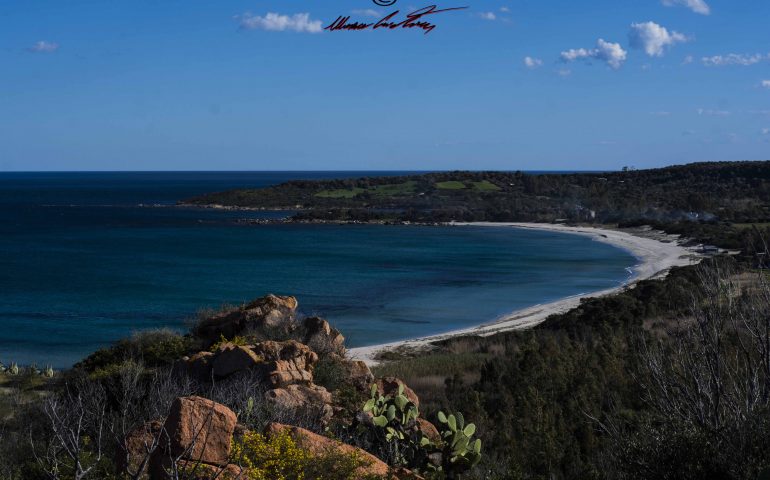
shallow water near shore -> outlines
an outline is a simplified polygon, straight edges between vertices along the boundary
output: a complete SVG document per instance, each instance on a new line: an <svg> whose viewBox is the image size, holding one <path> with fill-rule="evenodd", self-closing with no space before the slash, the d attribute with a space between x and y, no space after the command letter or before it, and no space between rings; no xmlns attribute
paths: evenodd
<svg viewBox="0 0 770 480"><path fill-rule="evenodd" d="M238 225L234 220L246 217L281 217L286 212L236 212L171 207L177 200L200 193L247 186L258 187L293 179L372 175L368 172L274 172L266 173L166 173L0 174L0 361L66 367L93 351L137 330L164 326L182 330L199 309L243 302L270 293L297 295L303 313L323 315L344 332L351 346L375 344L443 332L491 321L514 310L572 295L615 287L629 278L627 269L637 261L627 252L583 236L511 228L347 225Z"/></svg>

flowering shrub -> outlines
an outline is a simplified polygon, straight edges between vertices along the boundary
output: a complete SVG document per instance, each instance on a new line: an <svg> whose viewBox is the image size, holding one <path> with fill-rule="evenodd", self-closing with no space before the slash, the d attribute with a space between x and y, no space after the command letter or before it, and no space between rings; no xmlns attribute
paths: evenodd
<svg viewBox="0 0 770 480"><path fill-rule="evenodd" d="M246 432L240 440L233 443L233 462L246 469L245 477L249 480L332 480L377 479L381 477L361 475L359 469L367 466L367 461L354 453L341 453L330 449L319 457L299 447L289 433L285 432L269 437L258 433Z"/></svg>
<svg viewBox="0 0 770 480"><path fill-rule="evenodd" d="M233 443L233 452L235 461L247 470L247 479L252 480L304 480L304 469L311 459L307 451L300 449L288 433L284 433L268 438L260 433L247 432L240 441Z"/></svg>

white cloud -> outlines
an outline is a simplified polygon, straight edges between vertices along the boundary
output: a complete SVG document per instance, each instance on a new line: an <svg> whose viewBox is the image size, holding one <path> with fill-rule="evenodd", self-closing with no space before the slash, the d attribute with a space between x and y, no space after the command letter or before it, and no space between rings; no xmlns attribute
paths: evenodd
<svg viewBox="0 0 770 480"><path fill-rule="evenodd" d="M540 67L543 65L543 61L541 59L535 58L528 56L526 56L523 61L526 67L530 69L535 69Z"/></svg>
<svg viewBox="0 0 770 480"><path fill-rule="evenodd" d="M704 15L710 15L710 8L708 4L703 0L662 0L663 5L668 6L684 6L688 8L694 12Z"/></svg>
<svg viewBox="0 0 770 480"><path fill-rule="evenodd" d="M502 6L504 7L500 7L499 11L503 13L510 13L510 8L506 6Z"/></svg>
<svg viewBox="0 0 770 480"><path fill-rule="evenodd" d="M566 69L561 69L557 71L557 74L562 77L567 77L571 75L572 71L569 69L568 69L564 68Z"/></svg>
<svg viewBox="0 0 770 480"><path fill-rule="evenodd" d="M694 58L692 55L687 55L684 59L683 58L682 65L685 65L690 64L694 62Z"/></svg>
<svg viewBox="0 0 770 480"><path fill-rule="evenodd" d="M630 45L634 48L643 49L648 56L654 56L659 57L663 55L665 49L678 43L682 43L688 40L686 36L678 32L674 31L670 32L664 27L651 21L643 23L636 23L632 24L629 34Z"/></svg>
<svg viewBox="0 0 770 480"><path fill-rule="evenodd" d="M700 108L696 110L699 115L714 116L730 116L730 111L707 109Z"/></svg>
<svg viewBox="0 0 770 480"><path fill-rule="evenodd" d="M620 68L627 58L627 52L623 49L619 43L615 43L607 42L602 39L598 39L596 48L590 50L585 48L573 49L561 52L560 59L565 62L572 62L578 60L599 60L607 63L607 65L614 69Z"/></svg>
<svg viewBox="0 0 770 480"><path fill-rule="evenodd" d="M481 18L485 20L493 21L497 19L497 17L494 12L481 12L477 15Z"/></svg>
<svg viewBox="0 0 770 480"><path fill-rule="evenodd" d="M32 46L26 49L30 52L35 53L51 53L55 52L59 49L59 45L57 43L45 41L38 41Z"/></svg>
<svg viewBox="0 0 770 480"><path fill-rule="evenodd" d="M770 89L770 80L762 80L761 83L761 85L763 88Z"/></svg>
<svg viewBox="0 0 770 480"><path fill-rule="evenodd" d="M271 31L285 31L289 30L299 32L314 33L318 33L322 32L322 25L320 20L311 20L309 13L300 13L291 15L284 15L271 12L263 16L255 16L249 13L244 14L237 17L240 22L240 27L246 29L259 29Z"/></svg>
<svg viewBox="0 0 770 480"><path fill-rule="evenodd" d="M353 10L352 13L356 15L372 17L380 17L384 16L384 15L377 11L373 9L360 9L356 10Z"/></svg>
<svg viewBox="0 0 770 480"><path fill-rule="evenodd" d="M754 65L770 58L770 55L756 54L738 54L733 53L726 55L717 55L709 57L702 57L702 63L706 66L733 66L731 65L747 66Z"/></svg>

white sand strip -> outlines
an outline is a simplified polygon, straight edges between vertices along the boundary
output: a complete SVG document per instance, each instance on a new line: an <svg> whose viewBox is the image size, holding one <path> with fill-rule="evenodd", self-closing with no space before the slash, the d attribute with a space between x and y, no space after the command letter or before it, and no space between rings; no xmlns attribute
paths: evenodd
<svg viewBox="0 0 770 480"><path fill-rule="evenodd" d="M457 226L478 226L523 228L552 231L589 236L596 240L610 244L628 251L638 259L639 263L632 268L633 274L627 283L614 288L568 297L549 303L518 310L489 323L425 337L350 349L349 358L365 361L369 365L377 364L375 358L379 353L400 349L424 349L432 342L463 335L477 335L486 336L505 331L532 327L544 321L548 316L566 312L578 306L582 298L600 297L614 293L638 281L665 275L671 267L689 265L698 262L703 257L692 248L687 248L680 245L676 236L671 236L649 230L639 229L632 234L626 231L603 229L592 227L573 227L557 224L472 222L474 223L453 223Z"/></svg>

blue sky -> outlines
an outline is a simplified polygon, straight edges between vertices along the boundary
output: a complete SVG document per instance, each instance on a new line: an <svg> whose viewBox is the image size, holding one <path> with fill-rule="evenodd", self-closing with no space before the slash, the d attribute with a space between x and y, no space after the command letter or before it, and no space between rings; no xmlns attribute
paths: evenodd
<svg viewBox="0 0 770 480"><path fill-rule="evenodd" d="M438 7L470 6L468 10L435 15L436 30L427 35L415 30L344 32L317 31L342 15L369 22L398 8L403 13L426 5L413 0L398 0L393 7L379 7L370 0L216 0L39 0L0 2L0 170L140 170L539 169L618 169L627 164L642 168L697 161L770 159L770 2L757 0L499 1L447 0Z"/></svg>

